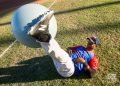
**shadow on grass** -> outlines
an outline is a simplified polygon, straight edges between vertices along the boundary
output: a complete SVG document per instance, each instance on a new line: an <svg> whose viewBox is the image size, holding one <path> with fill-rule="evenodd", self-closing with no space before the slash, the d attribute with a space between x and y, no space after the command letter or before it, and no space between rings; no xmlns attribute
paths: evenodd
<svg viewBox="0 0 120 86"><path fill-rule="evenodd" d="M7 25L11 24L11 22L7 22L3 23L0 23L0 26Z"/></svg>
<svg viewBox="0 0 120 86"><path fill-rule="evenodd" d="M107 30L110 29L120 28L120 21L113 21L115 22L104 23L90 26L85 26L81 27L80 25L77 25L77 29L71 28L69 30L67 29L66 31L66 29L62 31L61 31L57 34L61 35L66 34L67 35L71 35L82 34L95 33L97 34L99 32L103 32L103 31L107 33Z"/></svg>
<svg viewBox="0 0 120 86"><path fill-rule="evenodd" d="M14 66L6 68L0 68L0 84L16 83L32 82L37 81L55 80L56 79L65 79L67 78L63 78L59 75L58 74L55 68L54 67L52 60L49 56L45 56L41 57L35 57L31 59L23 61L18 63L18 66ZM72 76L74 77L70 77L71 79L75 78L79 79L83 79L85 78L84 76L78 77Z"/></svg>
<svg viewBox="0 0 120 86"><path fill-rule="evenodd" d="M0 84L11 83L27 82L39 81L44 80L52 80L58 78L60 78L56 71L55 70L54 66L52 62L52 61L49 56L45 56L41 57L35 57L31 59L18 63L18 66L16 66L5 68L0 68Z"/></svg>
<svg viewBox="0 0 120 86"><path fill-rule="evenodd" d="M68 10L58 11L60 12L55 12L55 15L63 14L72 12L86 10L100 7L103 7L115 4L120 4L120 1L115 1L113 2L104 3L100 4L94 5L83 7L76 8Z"/></svg>

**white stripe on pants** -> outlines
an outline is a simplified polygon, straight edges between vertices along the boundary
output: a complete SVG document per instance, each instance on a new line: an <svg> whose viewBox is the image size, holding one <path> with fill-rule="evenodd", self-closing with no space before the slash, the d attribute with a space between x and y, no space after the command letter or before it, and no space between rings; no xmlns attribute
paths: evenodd
<svg viewBox="0 0 120 86"><path fill-rule="evenodd" d="M69 57L68 53L63 50L59 45L55 39L51 39L49 43L44 42L40 42L40 43L42 47L46 52L47 53L49 53L47 54L51 56L54 63L56 69L59 74L64 77L69 77L73 75L74 73L75 68L74 67L74 63L73 63L71 58Z"/></svg>

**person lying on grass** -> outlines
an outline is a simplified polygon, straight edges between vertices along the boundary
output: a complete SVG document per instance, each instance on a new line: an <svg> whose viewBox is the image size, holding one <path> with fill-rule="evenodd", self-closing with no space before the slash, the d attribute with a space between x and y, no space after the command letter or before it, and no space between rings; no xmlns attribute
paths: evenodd
<svg viewBox="0 0 120 86"><path fill-rule="evenodd" d="M97 44L97 40L96 42L94 41L96 43L92 43L90 38L88 38L89 42L88 43L88 47L92 46L91 48L77 47L71 48L70 47L68 51L70 52L69 50L72 50L72 53L68 53L60 47L60 46L57 41L53 38L52 37L50 33L49 32L49 22L51 19L54 13L54 11L47 11L47 12L43 14L40 20L33 26L31 28L28 32L28 35L32 37L38 41L41 45L41 46L45 51L52 59L55 67L58 73L63 77L69 77L75 74L75 75L79 75L82 70L85 69L85 72L87 72L89 76L90 75L95 72L97 68L97 60L93 58L96 58L94 54L94 49L90 49L92 48L96 48ZM88 61L90 65L91 65L93 66L88 66ZM79 53L78 54L80 55L77 55L77 52L81 52ZM92 69L89 67L93 67ZM94 62L95 60L96 62ZM83 53L84 52L86 53ZM92 59L94 60L91 60ZM93 64L94 63L94 66Z"/></svg>
<svg viewBox="0 0 120 86"><path fill-rule="evenodd" d="M75 72L74 74L78 76L79 75L84 72L86 74L87 74L88 77L93 77L93 76L96 72L98 69L99 61L98 63L97 55L96 55L94 50L100 45L100 40L96 37L95 36L87 38L88 42L86 47L81 46L69 47L67 50L67 51L69 54L71 58L74 63L75 68Z"/></svg>

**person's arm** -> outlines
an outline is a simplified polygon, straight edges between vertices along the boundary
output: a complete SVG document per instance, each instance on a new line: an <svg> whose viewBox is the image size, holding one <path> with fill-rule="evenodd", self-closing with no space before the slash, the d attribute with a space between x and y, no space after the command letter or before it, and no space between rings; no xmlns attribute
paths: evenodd
<svg viewBox="0 0 120 86"><path fill-rule="evenodd" d="M67 53L70 54L72 54L72 50L71 47L68 47L67 49Z"/></svg>
<svg viewBox="0 0 120 86"><path fill-rule="evenodd" d="M75 63L82 63L84 66L85 71L89 78L92 78L96 72L97 71L91 68L90 67L86 61L82 58L81 59L80 57L76 59Z"/></svg>
<svg viewBox="0 0 120 86"><path fill-rule="evenodd" d="M78 47L82 47L80 46L75 46L73 47L69 47L67 48L67 52L70 54L74 52Z"/></svg>
<svg viewBox="0 0 120 86"><path fill-rule="evenodd" d="M87 62L85 62L83 63L85 71L85 73L89 76L87 77L91 78L95 75L96 71L96 70L93 69L89 66Z"/></svg>

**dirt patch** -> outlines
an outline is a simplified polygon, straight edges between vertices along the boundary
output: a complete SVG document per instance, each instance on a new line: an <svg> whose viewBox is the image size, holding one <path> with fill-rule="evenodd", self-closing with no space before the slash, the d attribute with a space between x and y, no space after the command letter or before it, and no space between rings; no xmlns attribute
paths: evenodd
<svg viewBox="0 0 120 86"><path fill-rule="evenodd" d="M0 0L0 14L7 10L7 11L13 9L15 9L25 4L33 2L38 3L40 4L41 2L41 4L46 2L50 0Z"/></svg>
<svg viewBox="0 0 120 86"><path fill-rule="evenodd" d="M40 4L44 3L50 1L48 2L53 2L55 0L0 0L0 8L1 12L9 9L21 6L28 3L34 2ZM64 0L62 0L57 0L57 2L60 2Z"/></svg>
<svg viewBox="0 0 120 86"><path fill-rule="evenodd" d="M0 0L0 17L5 16L5 14L6 14L12 11L25 4L31 3L35 2L34 3L42 4L46 2L52 2L55 0ZM57 2L60 2L65 0L57 0Z"/></svg>
<svg viewBox="0 0 120 86"><path fill-rule="evenodd" d="M36 0L35 3L44 3L48 1L49 0Z"/></svg>
<svg viewBox="0 0 120 86"><path fill-rule="evenodd" d="M36 0L35 3L42 3L49 2L53 2L54 0ZM65 1L63 0L56 0L58 2Z"/></svg>

